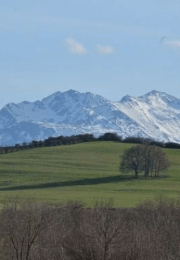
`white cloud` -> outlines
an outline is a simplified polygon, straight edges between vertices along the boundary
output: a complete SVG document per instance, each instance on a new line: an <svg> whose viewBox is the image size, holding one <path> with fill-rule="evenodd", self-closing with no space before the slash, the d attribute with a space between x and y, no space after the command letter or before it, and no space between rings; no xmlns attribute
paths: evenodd
<svg viewBox="0 0 180 260"><path fill-rule="evenodd" d="M65 40L65 43L67 48L69 52L70 53L72 54L85 55L87 54L87 51L85 47L80 43L74 39L73 38L69 38Z"/></svg>
<svg viewBox="0 0 180 260"><path fill-rule="evenodd" d="M176 41L165 41L165 44L171 47L180 48L180 41L178 40L174 40Z"/></svg>
<svg viewBox="0 0 180 260"><path fill-rule="evenodd" d="M109 46L107 46L97 45L97 54L102 55L109 55L114 54L114 50L113 47Z"/></svg>

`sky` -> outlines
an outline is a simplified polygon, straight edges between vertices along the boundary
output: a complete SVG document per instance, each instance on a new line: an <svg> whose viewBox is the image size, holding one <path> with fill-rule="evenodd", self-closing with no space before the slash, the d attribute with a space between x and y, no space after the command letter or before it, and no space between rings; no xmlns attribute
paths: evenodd
<svg viewBox="0 0 180 260"><path fill-rule="evenodd" d="M11 102L17 103L25 100L30 101L39 100L57 91L65 91L72 89L82 92L90 92L101 95L110 100L117 101L127 94L134 96L140 96L152 90L162 91L180 98L180 8L180 0L153 0L149 1L139 0L67 0L33 0L29 1L19 0L0 0L0 108Z"/></svg>

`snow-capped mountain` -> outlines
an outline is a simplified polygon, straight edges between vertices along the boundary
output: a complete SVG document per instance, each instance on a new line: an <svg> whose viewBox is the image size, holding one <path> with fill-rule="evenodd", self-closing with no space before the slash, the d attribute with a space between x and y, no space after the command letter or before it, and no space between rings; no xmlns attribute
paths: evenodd
<svg viewBox="0 0 180 260"><path fill-rule="evenodd" d="M124 138L130 136L146 137L166 142L170 141L180 143L180 100L163 92L159 92L154 90L140 97L132 97L128 95L122 98L121 101L113 102L106 99L101 96L90 93L80 93L74 90L70 90L63 93L57 92L45 98L41 101L31 102L26 101L18 104L11 103L7 105L0 110L0 145L13 145L17 143L28 142L35 140L42 140L52 136L64 135L65 136L86 133L91 133L96 136L108 132L115 132Z"/></svg>

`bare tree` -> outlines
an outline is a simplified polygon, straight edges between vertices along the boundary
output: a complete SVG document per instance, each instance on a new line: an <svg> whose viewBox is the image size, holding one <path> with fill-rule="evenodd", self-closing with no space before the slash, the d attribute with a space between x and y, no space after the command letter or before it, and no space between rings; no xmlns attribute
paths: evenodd
<svg viewBox="0 0 180 260"><path fill-rule="evenodd" d="M144 164L144 156L143 152L142 145L136 145L138 146L134 146L125 151L122 157L122 160L120 166L120 171L124 173L127 172L134 171L135 173L135 178L138 178L138 174L143 170Z"/></svg>
<svg viewBox="0 0 180 260"><path fill-rule="evenodd" d="M163 152L162 152L161 148L154 145L153 146L148 143L144 143L136 146L134 146L124 152L120 166L120 171L124 173L127 172L133 171L135 172L135 176L137 179L139 172L144 171L144 177L148 177L151 172L151 176L152 176L154 172L156 178L158 176L160 171L168 169L169 165L168 159L165 153Z"/></svg>
<svg viewBox="0 0 180 260"><path fill-rule="evenodd" d="M156 147L155 154L155 160L154 167L155 177L159 176L160 171L161 171L165 170L169 168L170 164L167 157L165 153L161 151L162 150L158 147Z"/></svg>
<svg viewBox="0 0 180 260"><path fill-rule="evenodd" d="M109 202L102 202L98 203L94 209L87 209L82 211L81 220L74 218L71 223L71 230L66 239L65 245L64 246L68 255L72 257L72 259L81 260L107 260L114 259L114 253L117 247L118 248L120 243L120 239L124 232L123 223L123 219L119 217L118 210L109 207ZM72 224L74 221L76 222L75 229L72 229ZM77 224L77 221L80 222L80 225Z"/></svg>
<svg viewBox="0 0 180 260"><path fill-rule="evenodd" d="M171 199L160 197L154 201L146 202L135 208L112 208L111 201L107 203L102 201L96 204L94 208L84 208L78 203L73 203L66 205L42 205L28 201L22 204L16 203L8 204L0 213L1 218L0 225L0 259L3 260L100 260L157 260L161 259L166 260L180 259L180 199Z"/></svg>
<svg viewBox="0 0 180 260"><path fill-rule="evenodd" d="M31 201L26 201L22 206L16 204L16 203L12 205L5 208L2 213L1 217L3 221L3 225L2 230L4 238L4 248L6 252L8 259L23 260L27 260L31 259L32 251L33 251L33 247L36 243L36 241L41 232L48 226L51 221L51 217L48 213L48 208L39 205Z"/></svg>
<svg viewBox="0 0 180 260"><path fill-rule="evenodd" d="M153 146L149 145L149 143L143 143L145 144L141 145L143 150L144 163L143 167L144 169L144 176L147 177L148 177L150 172L151 172L151 175L154 169L155 153L153 152L157 149L156 148L153 144Z"/></svg>

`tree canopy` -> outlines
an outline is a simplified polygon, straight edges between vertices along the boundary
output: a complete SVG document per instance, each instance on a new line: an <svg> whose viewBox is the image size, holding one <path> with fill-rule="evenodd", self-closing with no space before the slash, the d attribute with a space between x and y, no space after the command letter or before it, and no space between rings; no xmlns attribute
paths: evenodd
<svg viewBox="0 0 180 260"><path fill-rule="evenodd" d="M153 146L146 143L144 144L140 144L140 145L133 146L124 152L122 158L120 165L120 171L123 173L127 173L133 171L134 171L135 175L135 178L138 178L138 174L141 172L144 172L144 176L147 177L150 175L155 177L159 176L160 171L164 170L169 168L169 164L168 159L166 155L162 150L161 148L154 145Z"/></svg>

